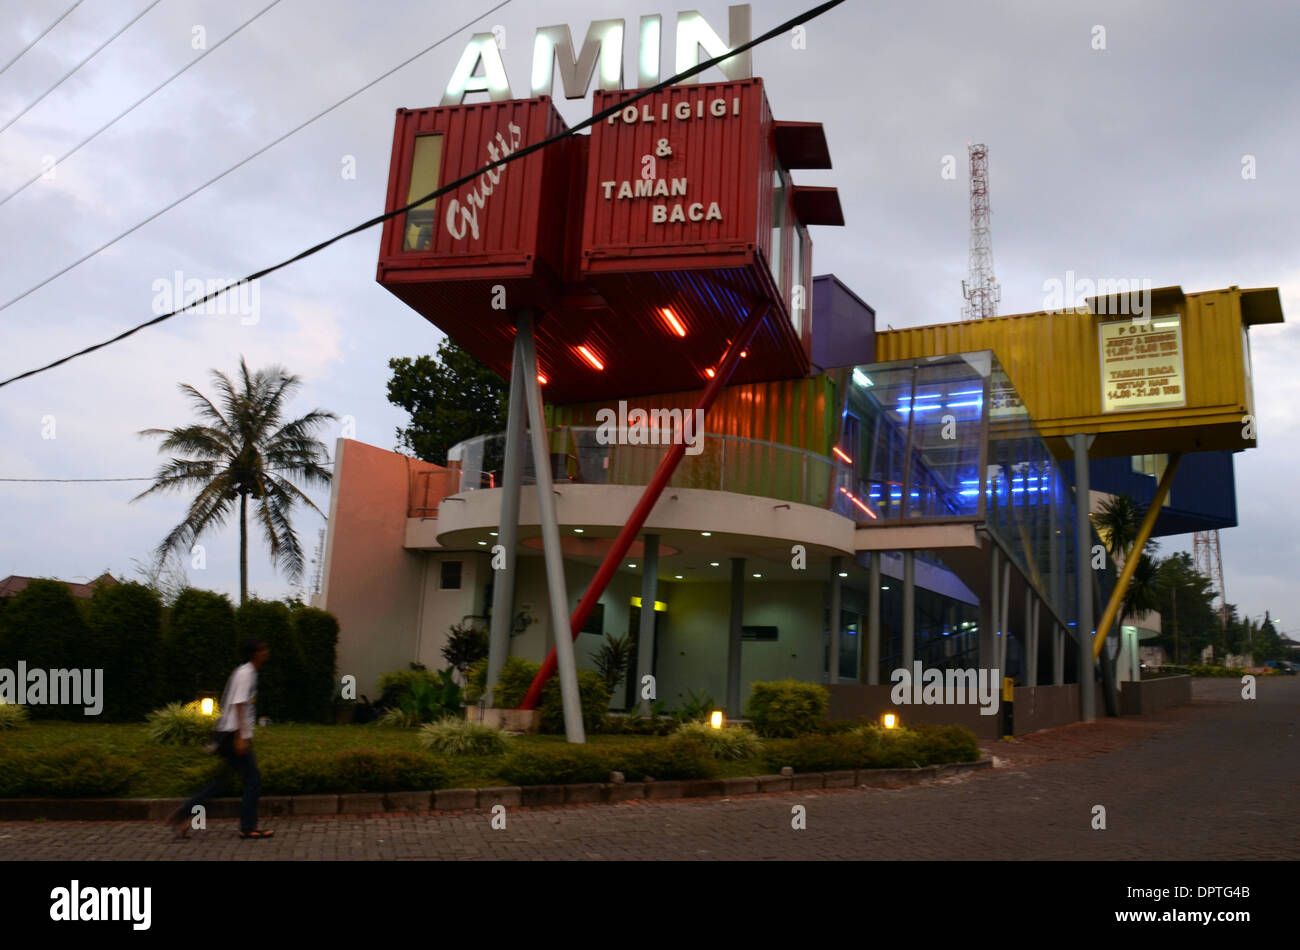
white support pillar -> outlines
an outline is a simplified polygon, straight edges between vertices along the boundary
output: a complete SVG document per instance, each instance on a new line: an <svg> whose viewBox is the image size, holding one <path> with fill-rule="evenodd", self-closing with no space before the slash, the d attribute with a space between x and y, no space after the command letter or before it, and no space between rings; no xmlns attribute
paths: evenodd
<svg viewBox="0 0 1300 950"><path fill-rule="evenodd" d="M494 696L501 670L509 654L511 630L513 626L520 496L526 428L526 384L523 378L523 357L521 353L520 339L517 334L513 354L502 478L502 493L498 531L498 544L502 547L504 563L494 578L491 616L489 632L489 654L486 681L491 705L497 705Z"/></svg>
<svg viewBox="0 0 1300 950"><path fill-rule="evenodd" d="M867 684L872 685L879 685L880 648L880 628L881 552L874 551L869 554L870 559L869 578L867 636Z"/></svg>
<svg viewBox="0 0 1300 950"><path fill-rule="evenodd" d="M576 676L576 664L568 612L569 607L556 509L546 428L539 383L531 313L523 312L518 319L518 336L524 361L525 382L547 581L566 736L569 743L586 743Z"/></svg>
<svg viewBox="0 0 1300 950"><path fill-rule="evenodd" d="M636 667L636 680L634 687L637 696L642 696L644 677L651 675L654 652L655 622L656 618L654 606L657 598L657 574L659 539L658 534L646 534L643 541L641 607L638 630L638 647ZM639 713L644 717L650 716L651 704L649 698L639 698Z"/></svg>
<svg viewBox="0 0 1300 950"><path fill-rule="evenodd" d="M840 640L842 604L842 586L839 574L842 568L842 558L834 555L830 560L830 564L829 647L829 658L827 674L827 682L832 685L838 682L840 663Z"/></svg>

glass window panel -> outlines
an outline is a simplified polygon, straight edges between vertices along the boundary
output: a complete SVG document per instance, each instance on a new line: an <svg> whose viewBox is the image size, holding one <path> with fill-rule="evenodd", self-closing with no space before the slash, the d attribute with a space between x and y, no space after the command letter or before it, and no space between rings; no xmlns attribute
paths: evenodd
<svg viewBox="0 0 1300 950"><path fill-rule="evenodd" d="M410 181L406 204L436 190L439 184L443 139L442 134L417 136L415 140ZM404 241L404 251L427 250L431 248L436 203L436 198L407 212Z"/></svg>

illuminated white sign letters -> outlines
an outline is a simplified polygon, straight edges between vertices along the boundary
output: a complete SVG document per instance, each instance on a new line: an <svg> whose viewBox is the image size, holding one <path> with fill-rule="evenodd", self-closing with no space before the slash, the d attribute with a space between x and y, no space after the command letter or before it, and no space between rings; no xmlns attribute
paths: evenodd
<svg viewBox="0 0 1300 950"><path fill-rule="evenodd" d="M599 71L598 88L611 91L623 88L623 51L626 28L624 19L604 19L591 22L580 51L575 57L570 27L563 25L542 27L536 31L530 88L530 96L551 95L557 60L565 98L584 99L593 77ZM514 98L495 34L488 32L474 34L455 68L440 105L460 105L469 92L486 92L494 102ZM697 10L683 11L677 14L674 75L698 64L701 47L709 59L723 55L751 39L750 5L729 6L729 43L725 43ZM661 18L657 14L640 17L637 81L639 89L661 82ZM750 78L753 72L751 56L749 50L719 64L728 81ZM695 76L685 82L697 82Z"/></svg>

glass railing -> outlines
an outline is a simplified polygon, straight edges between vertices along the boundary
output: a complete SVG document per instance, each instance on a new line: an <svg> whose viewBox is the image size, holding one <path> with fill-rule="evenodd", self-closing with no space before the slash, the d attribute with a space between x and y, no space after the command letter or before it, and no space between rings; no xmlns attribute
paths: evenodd
<svg viewBox="0 0 1300 950"><path fill-rule="evenodd" d="M705 434L695 437L670 480L669 487L732 492L845 511L850 504L836 493L851 473L842 462L795 447L734 436ZM565 426L547 432L552 479L558 483L647 485L668 450L667 435L657 444L631 444L642 436L644 430ZM499 486L504 458L505 434L497 433L468 439L449 450L449 461L460 461L460 492ZM526 484L536 482L531 444L526 437L522 478ZM650 430L651 438L659 439L657 431Z"/></svg>

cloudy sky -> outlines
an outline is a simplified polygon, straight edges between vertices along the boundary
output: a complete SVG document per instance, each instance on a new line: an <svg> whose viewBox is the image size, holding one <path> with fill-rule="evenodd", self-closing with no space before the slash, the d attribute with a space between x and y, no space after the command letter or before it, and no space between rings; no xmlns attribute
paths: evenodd
<svg viewBox="0 0 1300 950"><path fill-rule="evenodd" d="M800 183L838 185L849 226L816 233L815 271L839 273L894 328L958 319L967 260L966 144L988 143L995 260L1005 314L1042 309L1045 281L1079 277L1145 279L1190 290L1278 285L1290 324L1257 329L1253 338L1261 448L1236 456L1240 526L1221 533L1228 598L1253 615L1268 609L1296 636L1300 516L1290 504L1300 461L1300 372L1300 123L1299 7L1291 0L1240 2L848 2L807 28L805 49L780 39L753 52L777 117L824 121L836 169L797 174ZM567 23L579 37L592 19L663 13L667 40L676 7L624 0L380 0L278 0L266 14L37 183L0 206L0 304L14 298L443 37L448 41L0 314L0 378L32 368L150 318L159 280L233 278L284 258L383 209L395 108L435 105L471 32L504 27L506 66L517 95L525 95L536 27ZM360 440L391 448L404 415L385 401L389 357L433 352L439 334L375 283L378 229L354 237L261 283L258 316L187 315L0 392L0 478L145 477L158 467L156 448L138 429L182 425L191 415L176 386L183 380L210 392L209 371L281 362L305 381L294 414L321 407L350 418ZM272 0L163 0L0 135L0 200L188 62L268 5ZM128 503L144 483L0 483L0 577L13 573L84 580L106 570L128 577L184 512L180 496ZM0 125L8 122L153 1L104 0L79 7L0 76ZM0 64L8 62L72 4L72 0L10 0L0 41ZM189 574L201 586L237 592L237 534L231 526L207 539L206 569ZM265 597L288 593L256 538L250 549L251 588ZM789 17L798 4L754 0L755 35ZM323 520L309 512L296 521L309 555ZM709 0L696 6L723 33L726 4ZM572 123L590 114L589 98L560 103ZM949 154L962 170L954 181L939 174ZM1255 178L1242 177L1244 156L1253 156ZM1164 552L1191 545L1167 539Z"/></svg>

